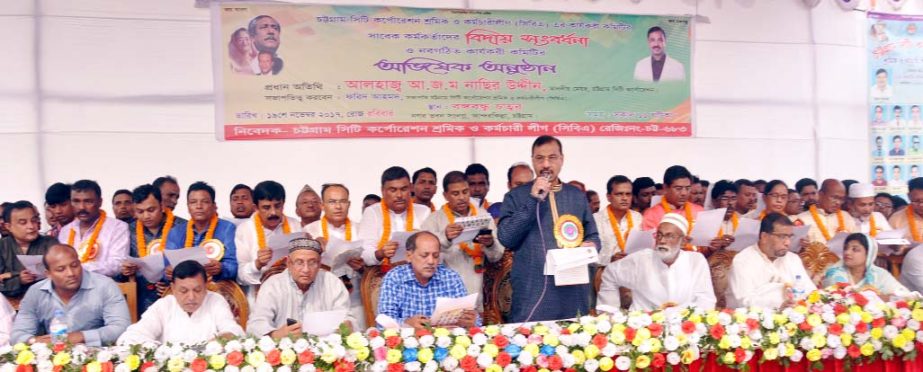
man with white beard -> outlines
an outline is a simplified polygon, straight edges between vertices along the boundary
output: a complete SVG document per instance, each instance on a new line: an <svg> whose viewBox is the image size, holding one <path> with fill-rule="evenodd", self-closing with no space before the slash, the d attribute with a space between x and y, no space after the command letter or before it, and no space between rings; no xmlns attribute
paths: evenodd
<svg viewBox="0 0 923 372"><path fill-rule="evenodd" d="M598 303L616 308L620 307L619 287L629 288L632 293L632 302L630 310L650 311L675 306L683 307L694 306L706 310L715 308L716 301L708 264L703 255L696 252L682 251L690 227L684 216L674 213L670 213L665 215L657 227L655 237L655 247L631 254L623 259L613 262L606 267L598 296Z"/></svg>

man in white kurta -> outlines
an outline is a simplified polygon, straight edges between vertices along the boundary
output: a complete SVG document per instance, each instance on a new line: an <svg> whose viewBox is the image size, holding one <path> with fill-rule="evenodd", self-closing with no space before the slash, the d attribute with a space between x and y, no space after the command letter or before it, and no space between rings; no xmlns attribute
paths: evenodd
<svg viewBox="0 0 923 372"><path fill-rule="evenodd" d="M716 299L713 288L708 263L701 253L682 250L688 230L688 223L682 215L671 213L664 216L656 231L656 246L650 249L645 249L609 264L605 269L598 297L598 303L616 308L620 307L619 286L632 290L632 302L630 310L651 311L672 306L687 307L692 306L706 310L715 308Z"/></svg>
<svg viewBox="0 0 923 372"><path fill-rule="evenodd" d="M92 241L96 248L96 256L82 263L84 267L88 271L112 277L119 274L122 262L129 254L129 237L128 224L117 219L108 217L105 212L100 209L102 200L99 194L100 189L96 181L82 180L75 183L71 189L71 201L76 217L72 222L62 227L58 236L59 243L70 245L78 250L78 257ZM98 234L93 233L99 228Z"/></svg>
<svg viewBox="0 0 923 372"><path fill-rule="evenodd" d="M324 210L324 216L319 220L304 226L304 232L325 246L322 262L328 262L334 258L328 256L332 252L326 248L332 240L337 241L349 242L358 241L359 223L351 221L348 217L348 212L350 204L348 188L340 184L325 184L320 192ZM336 277L349 282L348 290L350 294L350 313L355 320L357 329L362 330L366 329L364 309L361 299L360 289L361 273L364 267L364 260L359 256L347 261L347 263L338 267L330 267L330 272Z"/></svg>
<svg viewBox="0 0 923 372"><path fill-rule="evenodd" d="M603 266L608 265L617 253L624 253L628 235L640 231L643 218L641 214L631 209L632 199L632 181L624 176L618 175L611 178L608 183L606 197L609 203L607 208L602 209L593 215L599 232L601 246L598 265Z"/></svg>
<svg viewBox="0 0 923 372"><path fill-rule="evenodd" d="M441 252L440 259L448 267L460 275L469 294L478 293L478 305L480 310L483 302L483 274L488 261L495 262L501 259L505 249L496 238L496 226L489 212L481 207L475 206L470 200L469 185L463 172L453 171L443 176L443 195L447 203L429 216L422 224L422 230L428 231L437 236L440 242ZM487 224L486 229L490 230L491 234L479 234L470 241L462 241L460 237L466 228L456 220L467 217L481 217Z"/></svg>
<svg viewBox="0 0 923 372"><path fill-rule="evenodd" d="M224 298L219 294L206 290L206 275L204 267L196 261L184 261L174 268L170 294L158 300L145 311L138 322L130 326L117 340L117 345L132 345L152 342L162 344L167 343L192 345L211 340L218 336L243 336L244 332L240 325L236 322L229 306Z"/></svg>
<svg viewBox="0 0 923 372"><path fill-rule="evenodd" d="M285 191L281 184L274 181L265 181L256 185L253 192L257 210L249 219L238 226L235 235L235 244L237 249L238 275L237 279L247 294L248 301L251 307L255 306L256 294L262 275L275 263L269 262L272 256L272 251L268 244L278 236L300 231L298 220L284 215ZM259 238L258 229L262 231L263 239Z"/></svg>
<svg viewBox="0 0 923 372"><path fill-rule="evenodd" d="M391 167L384 171L381 180L382 201L366 208L363 213L362 223L359 230L359 237L364 243L363 259L367 265L372 266L380 265L384 259L392 257L400 244L392 239L393 233L419 230L422 223L429 215L431 211L427 206L411 203L411 191L412 187L409 175L406 170L400 167ZM384 236L386 221L390 231L389 236Z"/></svg>
<svg viewBox="0 0 923 372"><path fill-rule="evenodd" d="M302 323L306 313L342 310L347 312L345 322L352 325L356 322L348 313L350 305L348 292L341 280L326 270L320 270L321 248L320 243L312 239L298 238L291 241L286 270L267 279L260 288L256 305L251 313L246 327L249 334L259 337L266 335L276 338L302 334ZM287 325L287 319L295 320L293 324Z"/></svg>
<svg viewBox="0 0 923 372"><path fill-rule="evenodd" d="M792 244L793 232L793 225L787 217L776 213L771 213L762 219L758 244L751 246L738 253L734 258L728 275L727 306L731 308L745 307L778 308L791 306L795 301L813 291L816 287L807 273L799 256L789 251Z"/></svg>
<svg viewBox="0 0 923 372"><path fill-rule="evenodd" d="M903 260L899 281L911 291L915 291L923 293L923 248L917 247L910 250L905 256Z"/></svg>
<svg viewBox="0 0 923 372"><path fill-rule="evenodd" d="M856 222L848 212L841 209L846 196L845 188L840 181L833 179L827 179L822 183L821 188L818 192L818 201L816 205L812 205L808 210L796 216L796 224L811 226L806 239L810 242L818 242L826 244L829 236L831 238L839 232L853 233L857 231Z"/></svg>
<svg viewBox="0 0 923 372"><path fill-rule="evenodd" d="M876 194L873 185L864 183L852 184L849 190L849 199L850 213L855 219L860 232L870 234L872 226L875 225L875 232L873 236L882 231L889 231L893 230L886 217L880 213L874 211L875 203L874 199Z"/></svg>

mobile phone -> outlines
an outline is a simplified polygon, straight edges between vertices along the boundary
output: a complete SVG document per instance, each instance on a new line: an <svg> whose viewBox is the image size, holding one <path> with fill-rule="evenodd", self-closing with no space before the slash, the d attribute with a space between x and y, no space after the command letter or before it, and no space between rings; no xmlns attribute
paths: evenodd
<svg viewBox="0 0 923 372"><path fill-rule="evenodd" d="M490 229L482 229L478 232L478 236L487 235L492 235L492 230Z"/></svg>
<svg viewBox="0 0 923 372"><path fill-rule="evenodd" d="M289 318L287 318L286 322L288 326L291 326L297 323L297 321L293 319Z"/></svg>

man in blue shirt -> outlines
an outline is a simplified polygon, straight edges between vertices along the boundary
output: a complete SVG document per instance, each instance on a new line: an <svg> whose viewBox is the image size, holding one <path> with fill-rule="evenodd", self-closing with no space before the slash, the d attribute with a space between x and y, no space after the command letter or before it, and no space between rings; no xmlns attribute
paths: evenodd
<svg viewBox="0 0 923 372"><path fill-rule="evenodd" d="M220 260L210 259L209 263L204 265L207 273L213 280L236 280L238 266L237 262L235 241L236 227L232 222L218 218L214 187L202 181L191 184L187 192L187 204L190 216L190 222L181 224L177 223L171 231L168 238L166 249L181 249L194 246L199 246L211 238L220 241L224 247L223 255ZM172 277L172 266L167 266L166 271L167 281ZM193 224L190 230L189 224Z"/></svg>
<svg viewBox="0 0 923 372"><path fill-rule="evenodd" d="M411 236L407 241L407 256L409 263L392 268L383 279L378 306L378 313L386 315L404 325L418 329L427 327L434 310L437 298L459 298L468 295L463 282L459 274L439 263L440 245L439 239L430 232L422 231ZM470 327L481 324L477 313L473 308L464 312L455 325L461 327Z"/></svg>
<svg viewBox="0 0 923 372"><path fill-rule="evenodd" d="M52 341L49 329L57 309L63 310L68 332L66 338L67 342L73 344L83 343L89 346L99 346L112 343L124 332L130 323L130 317L127 305L123 295L117 285L109 277L84 270L75 249L67 245L59 244L51 247L43 257L47 278L30 287L22 301L11 332L11 343L47 343Z"/></svg>

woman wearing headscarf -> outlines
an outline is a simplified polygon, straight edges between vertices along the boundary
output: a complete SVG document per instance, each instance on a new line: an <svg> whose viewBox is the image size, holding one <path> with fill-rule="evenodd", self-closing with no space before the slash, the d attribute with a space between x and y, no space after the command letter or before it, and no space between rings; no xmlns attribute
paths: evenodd
<svg viewBox="0 0 923 372"><path fill-rule="evenodd" d="M874 265L874 261L877 256L878 250L877 242L867 234L859 233L852 233L845 240L842 260L826 271L823 282L825 287L839 283L846 283L856 288L873 287L881 296L890 296L896 294L904 294L910 292L902 285L886 270Z"/></svg>

